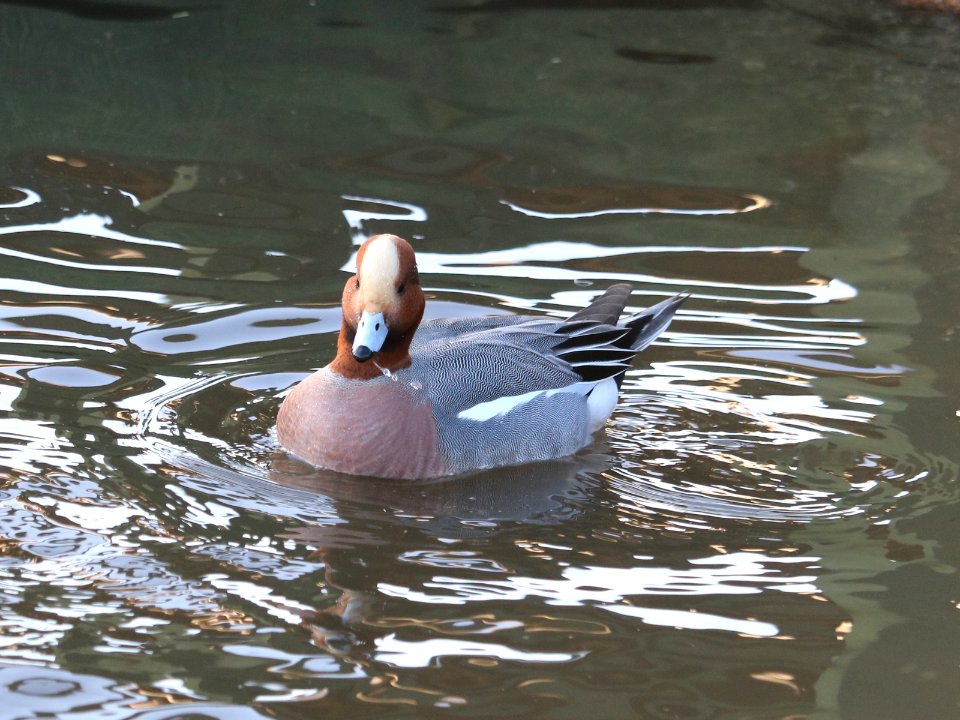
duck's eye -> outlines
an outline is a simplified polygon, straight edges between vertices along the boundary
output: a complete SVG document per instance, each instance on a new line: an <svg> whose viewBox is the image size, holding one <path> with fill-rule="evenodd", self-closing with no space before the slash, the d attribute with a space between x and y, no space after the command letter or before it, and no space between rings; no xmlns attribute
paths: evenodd
<svg viewBox="0 0 960 720"><path fill-rule="evenodd" d="M354 286L356 290L359 290L360 286L360 282L358 277L357 279L356 277Z"/></svg>
<svg viewBox="0 0 960 720"><path fill-rule="evenodd" d="M397 293L402 296L404 294L406 286L405 284L401 284L397 289Z"/></svg>

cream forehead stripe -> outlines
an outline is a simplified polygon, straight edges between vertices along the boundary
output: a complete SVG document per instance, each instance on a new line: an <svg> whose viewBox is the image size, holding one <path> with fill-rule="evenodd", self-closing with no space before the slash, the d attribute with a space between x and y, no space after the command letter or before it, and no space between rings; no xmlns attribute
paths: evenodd
<svg viewBox="0 0 960 720"><path fill-rule="evenodd" d="M387 235L374 240L365 250L361 267L358 269L361 279L360 293L365 304L380 309L387 307L394 301L396 283L400 272L400 262L399 253L393 239Z"/></svg>

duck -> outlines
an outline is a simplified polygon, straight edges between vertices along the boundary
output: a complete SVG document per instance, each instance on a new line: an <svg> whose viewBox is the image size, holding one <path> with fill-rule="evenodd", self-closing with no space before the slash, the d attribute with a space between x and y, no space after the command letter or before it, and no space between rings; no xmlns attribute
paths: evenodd
<svg viewBox="0 0 960 720"><path fill-rule="evenodd" d="M513 315L436 319L421 324L426 302L412 245L397 235L379 234L368 238L357 251L357 272L346 281L342 296L342 320L334 360L296 384L281 402L276 421L277 440L288 453L316 467L348 475L409 480L422 480L567 457L589 445L615 409L622 381L635 356L662 334L689 293L679 294L620 320L633 291L628 283L613 284L587 306L566 319L547 316Z"/></svg>

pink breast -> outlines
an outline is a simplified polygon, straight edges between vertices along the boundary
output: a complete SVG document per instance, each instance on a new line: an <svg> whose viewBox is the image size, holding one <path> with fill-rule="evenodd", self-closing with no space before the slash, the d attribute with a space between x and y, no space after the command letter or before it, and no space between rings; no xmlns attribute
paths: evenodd
<svg viewBox="0 0 960 720"><path fill-rule="evenodd" d="M301 382L284 401L277 418L278 438L285 449L314 465L349 474L393 478L414 479L442 476L450 472L439 451L436 425L430 404L404 383L392 380L356 381L342 379L327 370L321 370Z"/></svg>

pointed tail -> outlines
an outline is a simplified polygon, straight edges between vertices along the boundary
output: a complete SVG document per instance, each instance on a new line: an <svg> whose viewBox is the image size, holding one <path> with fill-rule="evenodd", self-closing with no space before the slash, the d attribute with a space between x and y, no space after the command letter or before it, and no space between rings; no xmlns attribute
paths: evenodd
<svg viewBox="0 0 960 720"><path fill-rule="evenodd" d="M624 325L630 329L630 333L624 341L634 352L639 352L651 344L668 326L678 308L690 297L690 293L685 291L646 309L641 312L626 319Z"/></svg>

